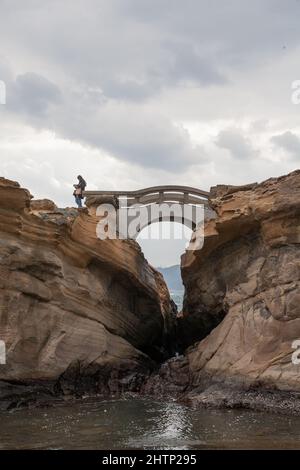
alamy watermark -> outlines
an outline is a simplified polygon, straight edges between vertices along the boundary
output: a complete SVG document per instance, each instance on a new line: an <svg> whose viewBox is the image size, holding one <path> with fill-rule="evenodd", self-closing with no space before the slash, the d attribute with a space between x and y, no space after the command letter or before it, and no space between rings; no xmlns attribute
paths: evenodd
<svg viewBox="0 0 300 470"><path fill-rule="evenodd" d="M291 102L296 105L300 104L300 80L294 80L291 85L292 92L291 97Z"/></svg>
<svg viewBox="0 0 300 470"><path fill-rule="evenodd" d="M0 340L0 365L5 365L6 363L6 346L4 341Z"/></svg>
<svg viewBox="0 0 300 470"><path fill-rule="evenodd" d="M292 355L292 361L293 365L299 365L300 363L300 340L298 339L299 340L294 340L292 344L292 349L296 349L295 350Z"/></svg>
<svg viewBox="0 0 300 470"><path fill-rule="evenodd" d="M0 80L0 105L5 105L6 103L6 85L4 81Z"/></svg>
<svg viewBox="0 0 300 470"><path fill-rule="evenodd" d="M190 242L186 249L191 250L198 250L203 247L204 239L204 205L198 205L171 203L151 204L147 205L135 204L128 207L128 199L125 197L119 199L118 209L115 205L105 203L98 206L96 214L99 219L96 230L97 236L100 240L113 239L136 239L142 231L152 224L160 222L177 222L182 227L181 231L172 232L169 225L169 230L155 231L148 230L145 239L181 239L186 238L187 233L187 229L194 231Z"/></svg>

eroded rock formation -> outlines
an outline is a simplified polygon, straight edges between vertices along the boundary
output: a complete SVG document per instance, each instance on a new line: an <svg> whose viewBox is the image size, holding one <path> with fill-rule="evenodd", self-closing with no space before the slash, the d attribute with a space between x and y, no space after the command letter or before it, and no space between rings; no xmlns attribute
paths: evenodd
<svg viewBox="0 0 300 470"><path fill-rule="evenodd" d="M147 383L145 389L147 393L157 391L181 396L195 403L210 406L244 406L254 408L300 411L300 366L292 363L293 342L300 339L300 170L286 176L270 179L263 183L239 187L219 186L212 188L210 202L216 213L216 218L205 223L205 238L203 250L186 252L182 259L182 275L186 290L182 315L179 319L179 329L183 347L189 347L181 357L168 361Z"/></svg>
<svg viewBox="0 0 300 470"><path fill-rule="evenodd" d="M164 359L168 340L173 328L172 309L167 288L160 274L147 263L137 243L132 241L112 240L99 240L96 235L96 226L100 219L96 215L95 201L90 201L87 209L58 209L50 200L34 201L28 191L19 187L17 183L1 178L0 186L0 339L6 343L7 363L0 366L0 378L5 397L13 393L8 383L31 384L46 386L54 392L75 393L91 389L96 392L138 389L144 375L149 373L155 362Z"/></svg>
<svg viewBox="0 0 300 470"><path fill-rule="evenodd" d="M100 202L116 203L90 198L85 209L59 209L49 201L31 201L30 193L11 181L0 179L0 338L7 343L7 366L0 366L1 395L11 396L14 383L20 382L19 393L32 384L52 389L54 393L83 393L88 390L112 393L122 390L140 391L147 395L168 394L205 406L240 406L300 413L300 366L292 363L293 343L300 338L300 170L283 177L270 179L263 183L238 187L220 186L211 189L210 202L217 216L205 222L205 238L203 250L189 251L182 257L182 274L186 290L182 315L178 319L176 344L180 343L182 355L168 360L158 369L158 364L166 358L166 346L174 340L172 304L163 278L147 264L136 242L118 240L100 241L96 235L97 217L96 208Z"/></svg>
<svg viewBox="0 0 300 470"><path fill-rule="evenodd" d="M205 227L205 240L203 250L196 252L187 252L182 259L182 274L186 289L182 327L188 332L197 325L199 338L205 338L187 352L192 387L199 387L200 392L212 384L226 384L243 388L275 389L285 391L300 391L300 367L292 363L293 341L300 338L300 172L296 171L287 176L270 179L263 183L241 187L217 187L211 189L211 203L217 215L216 219L209 221ZM209 393L206 398L209 402Z"/></svg>

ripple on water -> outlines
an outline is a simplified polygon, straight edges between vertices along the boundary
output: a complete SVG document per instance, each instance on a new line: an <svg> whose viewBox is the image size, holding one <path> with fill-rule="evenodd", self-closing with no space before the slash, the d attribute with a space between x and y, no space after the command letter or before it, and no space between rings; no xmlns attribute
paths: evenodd
<svg viewBox="0 0 300 470"><path fill-rule="evenodd" d="M1 424L0 431L0 449L115 449L175 449L254 448L300 448L300 418L288 416L257 413L245 410L195 410L174 402L160 402L147 399L132 398L101 401L89 399L80 402L64 404L47 409L47 413L42 409L21 410L0 413Z"/></svg>

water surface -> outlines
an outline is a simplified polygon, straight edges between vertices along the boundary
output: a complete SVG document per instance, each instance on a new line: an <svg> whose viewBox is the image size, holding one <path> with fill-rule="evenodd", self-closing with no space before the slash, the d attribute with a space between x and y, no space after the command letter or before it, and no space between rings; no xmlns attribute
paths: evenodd
<svg viewBox="0 0 300 470"><path fill-rule="evenodd" d="M165 402L136 398L101 401L88 399L77 403L68 403L45 409L26 409L0 413L0 449L7 449L159 449L219 449L242 448L251 449L272 448L276 449L293 448L300 448L300 417L295 417L236 410L195 410L174 402Z"/></svg>

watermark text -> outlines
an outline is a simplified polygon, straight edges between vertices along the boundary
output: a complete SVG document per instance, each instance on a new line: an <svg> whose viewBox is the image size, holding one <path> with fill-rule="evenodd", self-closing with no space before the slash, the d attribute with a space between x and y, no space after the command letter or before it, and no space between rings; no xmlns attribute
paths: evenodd
<svg viewBox="0 0 300 470"><path fill-rule="evenodd" d="M300 80L296 80L292 82L291 86L292 90L291 99L292 104L299 105L300 103Z"/></svg>
<svg viewBox="0 0 300 470"><path fill-rule="evenodd" d="M0 340L0 365L5 365L6 363L6 346L4 341Z"/></svg>
<svg viewBox="0 0 300 470"><path fill-rule="evenodd" d="M97 236L100 240L113 239L136 239L143 230L143 238L154 240L159 239L169 240L174 239L187 239L187 231L193 231L192 239L186 249L191 250L198 250L203 247L204 237L204 221L205 213L203 205L170 203L152 204L146 205L138 204L128 205L126 198L119 199L118 209L112 204L102 204L98 206L96 214L99 219L96 230ZM151 225L161 222L175 222L183 228L172 233L169 226L169 230L148 230Z"/></svg>
<svg viewBox="0 0 300 470"><path fill-rule="evenodd" d="M5 105L6 103L6 85L4 81L0 80L0 105Z"/></svg>

